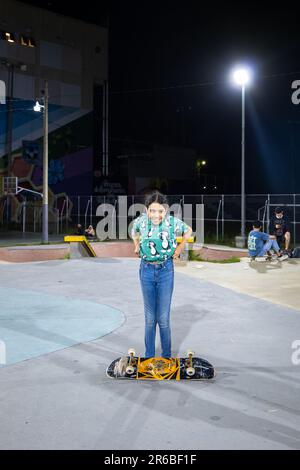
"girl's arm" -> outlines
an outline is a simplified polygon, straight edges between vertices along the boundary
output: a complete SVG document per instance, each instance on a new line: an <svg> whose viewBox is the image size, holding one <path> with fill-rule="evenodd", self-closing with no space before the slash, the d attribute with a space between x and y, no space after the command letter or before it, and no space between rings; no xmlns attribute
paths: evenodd
<svg viewBox="0 0 300 470"><path fill-rule="evenodd" d="M134 248L135 246L134 252L137 254L139 254L140 246L140 236L137 232L135 235L134 233L132 237L134 244Z"/></svg>
<svg viewBox="0 0 300 470"><path fill-rule="evenodd" d="M131 232L131 236L134 243L134 252L137 254L139 254L140 246L140 231L139 222L139 218L138 218L134 220L133 226Z"/></svg>
<svg viewBox="0 0 300 470"><path fill-rule="evenodd" d="M184 248L185 245L187 241L191 236L192 232L192 228L188 226L188 230L184 233L183 238L181 243L177 245L177 246L174 253L173 258L176 259L180 256L180 254Z"/></svg>

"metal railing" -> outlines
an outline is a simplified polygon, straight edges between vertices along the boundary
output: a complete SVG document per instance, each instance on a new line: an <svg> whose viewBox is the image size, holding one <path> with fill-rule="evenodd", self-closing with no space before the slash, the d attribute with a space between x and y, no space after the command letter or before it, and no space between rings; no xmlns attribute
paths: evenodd
<svg viewBox="0 0 300 470"><path fill-rule="evenodd" d="M209 195L205 194L191 195L186 194L182 195L168 195L169 205L176 204L183 208L187 203L193 206L192 226L194 231L196 222L194 206L199 203L204 205L205 234L209 235L217 241L231 238L240 233L241 219L240 195L233 194ZM81 223L85 228L89 225L96 227L101 218L96 215L97 207L101 204L109 203L114 207L113 214L117 214L117 225L119 217L126 217L127 226L134 218L119 213L118 196L67 196L63 199L59 198L59 206L55 199L52 207L49 208L49 231L58 234L73 233L77 223ZM294 244L300 241L300 194L248 194L246 198L246 227L249 231L254 220L259 219L262 223L264 231L268 231L270 219L273 214L273 209L277 206L283 207L289 218L292 228L292 239ZM18 202L18 210L14 222L20 230L29 232L41 230L41 211L40 202L24 199L22 203ZM1 228L5 230L8 223L6 215L6 201L4 197L1 201L0 207L1 211L0 216ZM140 195L126 195L127 208L136 203L144 204L144 196Z"/></svg>

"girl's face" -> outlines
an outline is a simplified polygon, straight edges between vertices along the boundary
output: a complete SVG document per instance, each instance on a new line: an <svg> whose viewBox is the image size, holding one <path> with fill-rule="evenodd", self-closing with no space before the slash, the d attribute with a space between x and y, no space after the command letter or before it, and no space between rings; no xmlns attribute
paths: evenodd
<svg viewBox="0 0 300 470"><path fill-rule="evenodd" d="M147 212L147 214L151 221L154 225L157 225L162 222L162 221L165 217L167 212L166 207L158 203L153 203L148 207Z"/></svg>

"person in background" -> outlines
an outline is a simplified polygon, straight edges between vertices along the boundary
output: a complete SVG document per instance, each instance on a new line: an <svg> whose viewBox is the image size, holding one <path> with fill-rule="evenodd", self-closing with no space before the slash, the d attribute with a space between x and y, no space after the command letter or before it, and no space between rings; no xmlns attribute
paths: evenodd
<svg viewBox="0 0 300 470"><path fill-rule="evenodd" d="M291 236L290 231L290 223L288 217L284 213L283 209L280 207L276 207L274 215L270 221L270 234L275 236L279 246L284 245L284 254L288 254Z"/></svg>
<svg viewBox="0 0 300 470"><path fill-rule="evenodd" d="M81 224L77 224L76 227L76 232L75 230L74 235L80 235L80 236L84 235L83 229Z"/></svg>
<svg viewBox="0 0 300 470"><path fill-rule="evenodd" d="M88 238L95 238L95 231L92 225L88 225L90 226L85 230L85 236Z"/></svg>
<svg viewBox="0 0 300 470"><path fill-rule="evenodd" d="M249 232L248 241L248 250L250 258L264 261L271 257L266 255L273 249L275 253L278 260L283 261L288 258L288 255L282 253L276 239L275 235L268 235L267 233L261 232L261 221L255 221L253 225L253 230Z"/></svg>

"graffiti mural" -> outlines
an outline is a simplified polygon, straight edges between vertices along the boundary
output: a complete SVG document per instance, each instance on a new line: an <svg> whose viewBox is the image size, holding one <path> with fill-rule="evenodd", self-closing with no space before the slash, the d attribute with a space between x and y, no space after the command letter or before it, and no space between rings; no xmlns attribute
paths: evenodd
<svg viewBox="0 0 300 470"><path fill-rule="evenodd" d="M58 211L61 210L62 201L73 195L90 195L93 190L93 156L92 111L54 105L49 105L49 124L48 147L49 165L48 169L49 193L49 221L56 219ZM13 111L12 149L10 176L18 176L19 186L36 191L42 192L42 184L43 170L42 166L43 144L43 120L41 115L32 111L34 102L19 100L14 100ZM8 160L7 155L7 114L5 105L1 105L0 122L0 178L7 175ZM22 192L13 198L12 205L11 221L17 221L25 192ZM38 197L26 192L26 200L34 199L38 205ZM71 200L69 200L69 210L71 205Z"/></svg>

